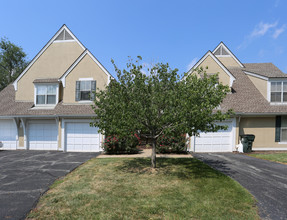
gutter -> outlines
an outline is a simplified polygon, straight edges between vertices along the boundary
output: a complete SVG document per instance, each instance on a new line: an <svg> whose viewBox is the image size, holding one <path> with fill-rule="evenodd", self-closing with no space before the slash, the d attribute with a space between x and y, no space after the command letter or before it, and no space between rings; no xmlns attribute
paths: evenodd
<svg viewBox="0 0 287 220"><path fill-rule="evenodd" d="M264 113L246 113L238 112L234 114L237 116L270 116L283 115L287 115L287 112L280 112Z"/></svg>
<svg viewBox="0 0 287 220"><path fill-rule="evenodd" d="M0 119L15 118L48 118L65 117L94 117L97 115L9 115L5 116L0 116Z"/></svg>

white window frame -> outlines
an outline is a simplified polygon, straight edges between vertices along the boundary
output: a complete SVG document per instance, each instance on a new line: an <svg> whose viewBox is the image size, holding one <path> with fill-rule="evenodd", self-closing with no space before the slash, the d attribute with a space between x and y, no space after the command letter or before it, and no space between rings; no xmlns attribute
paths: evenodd
<svg viewBox="0 0 287 220"><path fill-rule="evenodd" d="M282 78L278 79L269 79L267 86L267 99L271 105L287 105L287 101L285 102L283 102L283 84L284 82L287 83L287 79L285 78ZM281 83L281 102L271 102L271 83L274 83L277 82Z"/></svg>
<svg viewBox="0 0 287 220"><path fill-rule="evenodd" d="M79 78L78 81L94 81L94 79L92 78ZM80 100L77 102L82 103L91 103L94 101L90 100Z"/></svg>
<svg viewBox="0 0 287 220"><path fill-rule="evenodd" d="M52 107L56 106L59 100L59 84L51 83L36 83L38 84L34 84L34 105L38 107ZM56 103L54 104L37 104L37 94L38 86L49 86L51 85L56 86Z"/></svg>

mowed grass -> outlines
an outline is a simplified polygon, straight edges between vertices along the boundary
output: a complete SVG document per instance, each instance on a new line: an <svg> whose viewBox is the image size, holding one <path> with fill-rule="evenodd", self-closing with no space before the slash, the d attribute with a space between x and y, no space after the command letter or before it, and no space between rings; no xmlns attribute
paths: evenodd
<svg viewBox="0 0 287 220"><path fill-rule="evenodd" d="M51 188L40 200L37 206L28 216L28 218L37 219L130 219L259 219L257 212L256 203L255 199L241 186L230 178L212 169L198 160L189 158L183 159L177 159L157 158L158 169L150 169L150 159L138 158L120 158L98 159L94 158L81 166L61 180L56 181Z"/></svg>
<svg viewBox="0 0 287 220"><path fill-rule="evenodd" d="M285 153L271 153L267 152L269 153L257 153L247 154L250 156L258 158L267 160L276 162L281 163L287 164L287 153L283 152Z"/></svg>

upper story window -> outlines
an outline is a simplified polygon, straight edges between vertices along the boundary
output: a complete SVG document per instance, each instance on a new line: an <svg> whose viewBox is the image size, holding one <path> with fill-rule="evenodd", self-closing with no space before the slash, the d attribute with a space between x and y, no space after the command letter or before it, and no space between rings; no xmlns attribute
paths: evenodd
<svg viewBox="0 0 287 220"><path fill-rule="evenodd" d="M36 85L36 95L35 100L36 100L35 104L38 105L55 105L57 104L58 94L57 96L58 85L50 84L44 85L40 84L42 85Z"/></svg>
<svg viewBox="0 0 287 220"><path fill-rule="evenodd" d="M96 81L92 80L81 80L76 82L76 101L90 101L94 100L95 96L94 97L94 93L96 90Z"/></svg>
<svg viewBox="0 0 287 220"><path fill-rule="evenodd" d="M287 103L287 82L271 82L270 101L274 103Z"/></svg>

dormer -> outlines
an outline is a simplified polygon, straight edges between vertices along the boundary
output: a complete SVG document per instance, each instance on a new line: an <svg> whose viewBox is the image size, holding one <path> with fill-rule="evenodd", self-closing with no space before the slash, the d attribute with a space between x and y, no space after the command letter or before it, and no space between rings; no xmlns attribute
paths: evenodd
<svg viewBox="0 0 287 220"><path fill-rule="evenodd" d="M287 75L285 74L279 69L271 63L246 63L243 69L244 72L263 96L270 104L275 105L287 104Z"/></svg>

